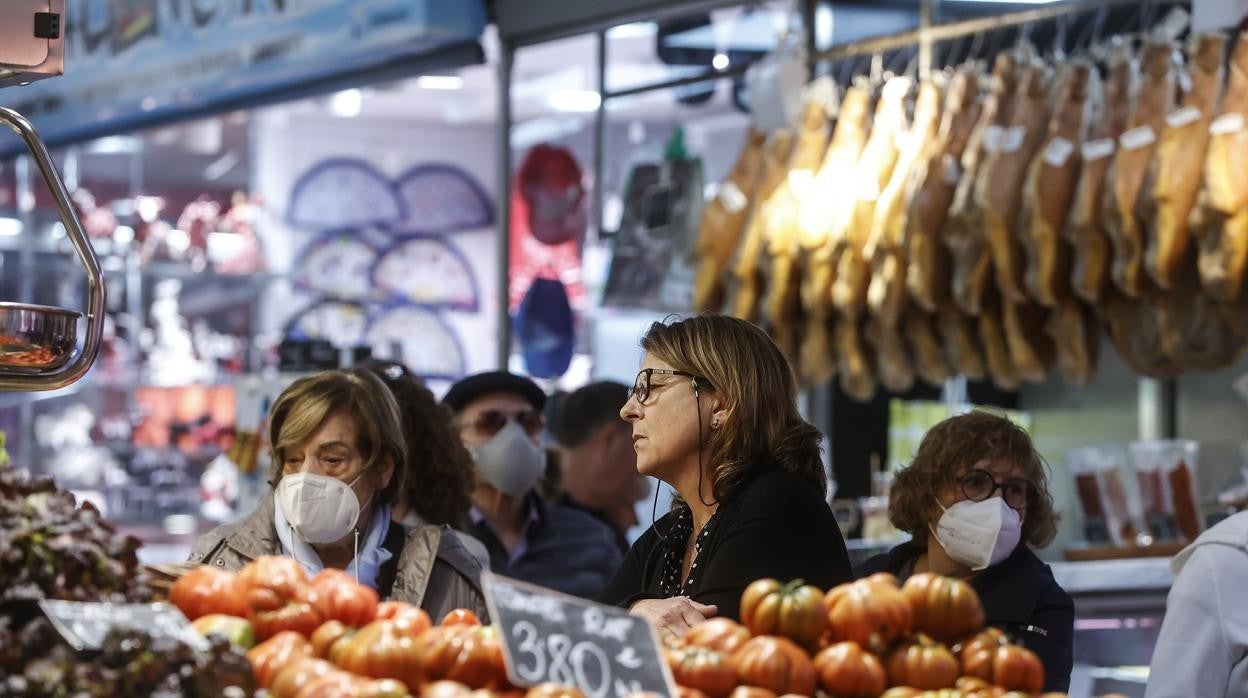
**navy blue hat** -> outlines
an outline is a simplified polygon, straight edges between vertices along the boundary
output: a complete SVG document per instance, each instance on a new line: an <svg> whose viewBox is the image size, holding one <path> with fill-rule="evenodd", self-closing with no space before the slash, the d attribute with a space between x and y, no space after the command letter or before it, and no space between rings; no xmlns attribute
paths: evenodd
<svg viewBox="0 0 1248 698"><path fill-rule="evenodd" d="M564 284L555 279L535 278L516 312L515 328L527 369L531 375L541 378L553 379L561 376L569 369L575 346L574 319Z"/></svg>
<svg viewBox="0 0 1248 698"><path fill-rule="evenodd" d="M457 413L467 405L482 396L499 393L510 393L519 395L528 401L539 412L543 410L546 400L546 395L539 386L530 379L503 371L493 371L469 376L455 383L441 401Z"/></svg>

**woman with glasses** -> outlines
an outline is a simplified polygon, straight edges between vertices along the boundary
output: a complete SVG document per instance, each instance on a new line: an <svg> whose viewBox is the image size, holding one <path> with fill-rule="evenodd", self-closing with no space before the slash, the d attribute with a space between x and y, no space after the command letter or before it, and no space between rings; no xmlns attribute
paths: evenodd
<svg viewBox="0 0 1248 698"><path fill-rule="evenodd" d="M326 568L344 569L361 583L376 589L381 597L420 605L435 619L458 607L489 615L478 583L482 566L458 546L443 545L443 530L436 526L407 528L393 520L393 507L402 504L408 452L397 402L384 383L367 370L327 371L300 377L280 394L268 416L272 490L249 517L215 528L195 542L189 560L235 572L262 555L292 556L310 575Z"/></svg>
<svg viewBox="0 0 1248 698"><path fill-rule="evenodd" d="M621 416L631 424L638 471L667 483L676 492L671 510L640 537L599 600L626 608L654 623L663 639L679 638L692 626L716 615L737 619L743 589L758 578L797 579L827 589L852 578L844 541L825 499L826 479L820 456L821 433L798 415L794 374L774 342L757 327L736 318L707 315L651 326L640 342L646 354Z"/></svg>
<svg viewBox="0 0 1248 698"><path fill-rule="evenodd" d="M1040 657L1046 669L1045 691L1066 691L1073 663L1073 602L1030 548L1047 546L1056 535L1057 515L1054 510L1045 466L1026 431L1003 417L979 410L944 420L926 433L910 466L897 473L890 490L889 517L895 528L910 534L913 539L865 562L856 570L858 577L888 571L902 579L925 572L964 579L978 592L985 609L987 623L1020 640Z"/></svg>
<svg viewBox="0 0 1248 698"><path fill-rule="evenodd" d="M454 412L459 435L473 459L475 469L468 530L487 547L491 571L588 599L600 592L622 559L611 528L588 513L544 500L538 487L547 470L547 455L541 443L546 395L532 380L505 372L489 372L468 377L453 385L442 401Z"/></svg>

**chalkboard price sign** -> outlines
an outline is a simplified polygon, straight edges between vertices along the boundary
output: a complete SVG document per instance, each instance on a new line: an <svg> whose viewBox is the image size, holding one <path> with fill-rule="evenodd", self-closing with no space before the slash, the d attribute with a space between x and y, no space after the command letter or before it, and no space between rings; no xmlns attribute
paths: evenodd
<svg viewBox="0 0 1248 698"><path fill-rule="evenodd" d="M50 600L41 600L38 605L55 628L70 646L79 651L100 650L109 631L115 629L139 629L155 637L172 637L195 649L208 650L209 644L191 625L185 616L174 606L162 603L141 604L89 603Z"/></svg>
<svg viewBox="0 0 1248 698"><path fill-rule="evenodd" d="M617 608L605 606L486 572L483 576L483 585L491 616L502 632L508 676L514 684L528 687L547 681L577 687L589 698L622 698L636 692L651 692L667 698L675 696L668 667L661 657L656 633L648 622Z"/></svg>

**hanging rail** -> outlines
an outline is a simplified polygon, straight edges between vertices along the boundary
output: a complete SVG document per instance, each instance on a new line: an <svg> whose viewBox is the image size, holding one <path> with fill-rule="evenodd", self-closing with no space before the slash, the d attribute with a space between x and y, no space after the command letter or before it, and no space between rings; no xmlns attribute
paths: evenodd
<svg viewBox="0 0 1248 698"><path fill-rule="evenodd" d="M815 53L810 58L811 64L892 50L915 45L930 46L935 43L995 30L1059 18L1068 15L1146 4L1138 0L1083 0L1054 6L976 18L915 29L856 41ZM751 64L743 64L720 70L711 69L699 74L611 91L604 91L601 99L606 100L697 84L720 79L737 77L745 74ZM1153 5L1189 5L1191 0L1152 0Z"/></svg>

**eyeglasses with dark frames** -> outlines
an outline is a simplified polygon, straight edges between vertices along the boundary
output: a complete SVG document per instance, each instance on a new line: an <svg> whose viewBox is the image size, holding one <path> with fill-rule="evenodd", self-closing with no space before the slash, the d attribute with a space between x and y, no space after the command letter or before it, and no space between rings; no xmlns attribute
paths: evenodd
<svg viewBox="0 0 1248 698"><path fill-rule="evenodd" d="M537 436L543 428L543 418L540 412L533 410L523 410L515 412L494 409L483 411L470 421L461 421L460 425L461 429L470 428L476 431L481 438L491 438L504 428L508 422L515 422L521 426L529 436Z"/></svg>
<svg viewBox="0 0 1248 698"><path fill-rule="evenodd" d="M999 490L1006 504L1016 510L1027 508L1036 495L1036 485L1029 480L1020 478L1013 478L1003 482L997 480L986 470L976 467L957 480L963 495L971 501L980 502L989 498Z"/></svg>
<svg viewBox="0 0 1248 698"><path fill-rule="evenodd" d="M638 403L644 405L650 397L652 388L651 379L653 374L678 376L689 378L695 391L702 390L710 391L715 389L705 378L688 372L671 369L645 368L639 371L632 387L628 389L628 397L637 399Z"/></svg>

